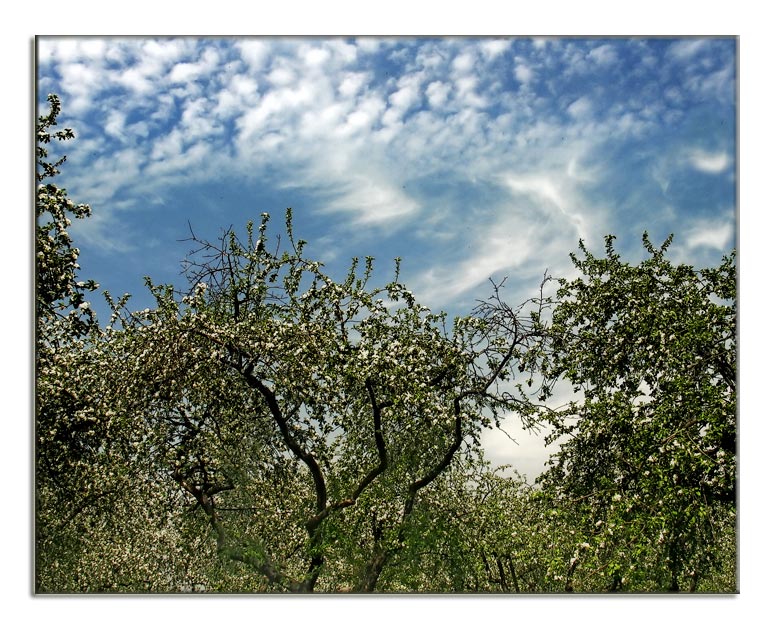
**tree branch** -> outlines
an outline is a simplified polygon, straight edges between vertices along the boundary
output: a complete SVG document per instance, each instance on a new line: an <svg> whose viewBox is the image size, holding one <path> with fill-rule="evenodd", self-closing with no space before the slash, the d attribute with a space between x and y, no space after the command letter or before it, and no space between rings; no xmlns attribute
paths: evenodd
<svg viewBox="0 0 776 630"><path fill-rule="evenodd" d="M368 472L348 497L327 507L308 522L316 528L331 512L354 505L360 495L375 479L387 469L388 463L387 451L382 431L382 410L394 404L390 402L377 403L375 392L371 381L368 377L365 385L368 392L373 414L373 432L379 460L377 465Z"/></svg>
<svg viewBox="0 0 776 630"><path fill-rule="evenodd" d="M252 366L249 366L241 372L249 386L258 390L264 399L280 431L285 444L297 458L304 462L308 468L313 478L316 494L316 508L318 513L326 509L327 499L327 491L324 477L318 462L311 453L303 449L290 433L288 425L288 420L284 415L280 407L274 391L252 373Z"/></svg>
<svg viewBox="0 0 776 630"><path fill-rule="evenodd" d="M237 548L229 547L226 540L226 531L217 516L214 497L210 495L204 490L192 484L178 472L174 472L173 477L181 487L194 497L198 504L209 517L209 522L216 535L216 549L217 553L235 561L247 564L255 569L267 579L270 585L280 585L292 591L299 590L299 584L290 580L277 569L267 558L267 553L247 553Z"/></svg>

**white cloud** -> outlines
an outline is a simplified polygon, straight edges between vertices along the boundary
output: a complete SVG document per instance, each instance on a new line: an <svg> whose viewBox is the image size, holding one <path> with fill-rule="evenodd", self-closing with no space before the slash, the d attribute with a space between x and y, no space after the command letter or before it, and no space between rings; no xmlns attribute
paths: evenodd
<svg viewBox="0 0 776 630"><path fill-rule="evenodd" d="M568 252L572 250L579 238L586 239L595 232L598 213L585 207L582 199L562 173L554 169L524 174L506 174L499 181L511 195L497 205L489 206L487 210L473 208L471 223L452 226L458 233L459 244L452 259L441 259L414 278L412 284L418 287L417 295L431 306L449 304L458 298L477 290L491 278L496 282L509 275L512 289L516 280L527 283L528 290L534 293L545 269L550 268L552 273L564 274L568 265Z"/></svg>
<svg viewBox="0 0 776 630"><path fill-rule="evenodd" d="M241 96L251 96L256 94L258 90L258 86L256 80L252 77L241 75L235 75L230 82L230 87L232 91Z"/></svg>
<svg viewBox="0 0 776 630"><path fill-rule="evenodd" d="M237 126L240 131L238 138L238 144L250 142L253 135L260 133L267 127L275 124L279 127L286 127L293 122L292 115L297 114L301 108L317 103L316 98L315 85L309 82L301 82L295 87L286 87L266 92L257 107L247 111L237 119ZM274 118L278 119L273 123Z"/></svg>
<svg viewBox="0 0 776 630"><path fill-rule="evenodd" d="M416 62L424 71L436 71L445 64L447 57L446 51L442 49L436 44L427 45L420 48L416 56Z"/></svg>
<svg viewBox="0 0 776 630"><path fill-rule="evenodd" d="M89 171L83 171L72 179L74 189L78 189L78 197L85 199L91 204L99 206L114 201L113 197L127 182L136 181L146 160L144 153L136 148L125 146L112 152L108 159L101 159L100 168Z"/></svg>
<svg viewBox="0 0 776 630"><path fill-rule="evenodd" d="M389 230L398 228L398 221L402 221L417 211L419 204L402 192L399 186L389 182L380 181L367 175L350 176L348 181L342 183L336 199L327 206L326 210L330 212L344 213L351 213L357 226L374 225L381 225Z"/></svg>
<svg viewBox="0 0 776 630"><path fill-rule="evenodd" d="M614 47L610 44L604 44L593 49L586 55L597 64L603 66L608 66L613 64L617 61L618 57Z"/></svg>
<svg viewBox="0 0 776 630"><path fill-rule="evenodd" d="M203 75L211 73L218 66L220 59L219 53L214 48L206 48L199 61L191 63L187 62L182 62L175 65L170 72L170 80L177 83L185 83L195 80Z"/></svg>
<svg viewBox="0 0 776 630"><path fill-rule="evenodd" d="M300 138L306 141L315 138L327 138L331 136L336 128L344 122L344 117L348 109L346 105L342 103L334 103L315 110L304 112L301 116L297 131Z"/></svg>
<svg viewBox="0 0 776 630"><path fill-rule="evenodd" d="M127 131L131 133L136 139L139 138L143 139L147 138L150 134L150 130L149 126L146 121L141 120L131 124L126 127Z"/></svg>
<svg viewBox="0 0 776 630"><path fill-rule="evenodd" d="M476 252L466 257L464 252L454 261L449 261L445 264L437 263L412 280L412 286L418 287L417 294L423 302L434 307L444 304L449 304L459 296L474 289L505 270L517 266L525 260L530 251L531 239L522 231L515 234L510 238L505 237L503 225L500 237L497 233L475 238L479 245Z"/></svg>
<svg viewBox="0 0 776 630"><path fill-rule="evenodd" d="M690 58L695 56L701 51L708 46L709 41L704 39L685 39L680 41L672 43L669 47L667 53L667 55L681 61L685 61Z"/></svg>
<svg viewBox="0 0 776 630"><path fill-rule="evenodd" d="M165 136L161 136L154 141L153 146L150 152L150 159L160 161L171 160L182 152L183 148L183 132L179 129L173 129L170 133Z"/></svg>
<svg viewBox="0 0 776 630"><path fill-rule="evenodd" d="M326 42L328 50L331 51L334 62L340 65L347 65L356 61L358 56L358 47L354 45L341 40L335 39Z"/></svg>
<svg viewBox="0 0 776 630"><path fill-rule="evenodd" d="M99 58L88 64L80 61L88 52L65 44L60 66L89 88L82 92L82 112L95 104L88 100L106 84L126 86L131 107L99 115L108 134L148 135L144 153L154 161L147 172L173 175L176 168L218 161L228 171L261 176L270 169L279 186L301 186L326 198L325 211L341 213L344 230L353 225L398 229L411 219L424 231L440 225L439 217L451 212L423 193L407 193L402 184L449 173L453 180L499 181L492 187L509 196L509 204L500 199L492 216L470 231L477 246L445 269L430 270L446 295L475 286L499 269L546 264L532 248L537 241L551 243L541 253L557 250L564 258L580 236L599 238L597 219L580 191L604 172L590 167L596 145L642 133L661 113L642 107L636 111L625 98L608 106L608 116L595 123L593 114L605 115L597 92L577 92L567 109L571 122L563 114L564 101L553 96L574 71L617 62L616 45L605 43L588 52L587 45L559 40L522 45L523 55L511 57L513 74L523 89L504 93L488 62L521 45L507 40L437 40L400 48L402 55L392 55L392 43L370 38L351 44L336 39L311 43L280 40L237 40L233 45L243 61L229 70L220 62L231 57L220 48L187 39L110 43L103 52L120 68L107 73ZM682 155L685 165L706 172L722 172L733 163L729 155L696 151ZM379 49L404 69L388 77L366 57ZM232 125L237 130L226 147L213 136ZM705 82L729 87L730 74L706 75ZM121 185L132 186L133 168L112 174ZM532 94L530 89L541 81L545 95ZM239 157L237 163L225 167L230 155ZM496 174L506 171L512 174L500 181ZM209 146L195 141L211 137ZM200 180L209 171L197 170Z"/></svg>
<svg viewBox="0 0 776 630"><path fill-rule="evenodd" d="M52 62L69 63L76 61L82 57L82 51L81 40L76 38L66 38L54 40L43 38L38 41L38 61L43 64Z"/></svg>
<svg viewBox="0 0 776 630"><path fill-rule="evenodd" d="M269 58L271 50L269 43L265 41L254 39L237 40L236 46L242 58L252 71L257 72L263 70L266 60Z"/></svg>
<svg viewBox="0 0 776 630"><path fill-rule="evenodd" d="M71 112L80 114L91 106L94 94L101 85L103 77L99 68L79 62L60 64L59 68L63 83L72 99L68 104Z"/></svg>
<svg viewBox="0 0 776 630"><path fill-rule="evenodd" d="M88 60L101 60L105 54L107 46L105 40L87 38L78 41L79 52L81 57Z"/></svg>
<svg viewBox="0 0 776 630"><path fill-rule="evenodd" d="M269 82L276 86L285 86L297 82L297 77L294 71L287 67L283 66L284 67L275 67L266 77Z"/></svg>
<svg viewBox="0 0 776 630"><path fill-rule="evenodd" d="M202 138L215 134L220 130L221 126L216 117L212 116L210 110L211 101L206 98L197 98L197 99L186 102L181 115L181 125L184 134L188 140Z"/></svg>
<svg viewBox="0 0 776 630"><path fill-rule="evenodd" d="M241 112L257 105L260 97L259 94L258 84L254 78L246 75L235 75L229 80L229 84L215 95L215 103L212 108L212 113L220 119L229 119L237 115Z"/></svg>
<svg viewBox="0 0 776 630"><path fill-rule="evenodd" d="M367 73L361 72L347 72L340 81L337 89L340 95L347 98L352 97L359 93L366 82L368 77Z"/></svg>
<svg viewBox="0 0 776 630"><path fill-rule="evenodd" d="M516 472L527 477L527 483L533 483L535 479L544 469L546 463L554 449L545 446L545 436L547 431L533 431L523 428L521 419L518 414L509 413L501 422L501 429L493 428L484 430L482 434L482 444L489 459L494 466L510 465Z"/></svg>
<svg viewBox="0 0 776 630"><path fill-rule="evenodd" d="M105 132L113 137L120 138L123 136L126 117L125 113L118 110L111 110L108 115L108 118L104 126Z"/></svg>
<svg viewBox="0 0 776 630"><path fill-rule="evenodd" d="M723 222L704 222L690 229L686 241L687 247L691 249L706 247L719 250L723 250L728 247L734 236L734 227L733 223L729 221Z"/></svg>
<svg viewBox="0 0 776 630"><path fill-rule="evenodd" d="M580 238L586 239L588 233L585 217L579 213L580 203L578 199L572 200L572 195L563 188L569 186L562 183L569 181L557 174L545 173L526 175L508 175L504 177L504 183L510 190L519 195L526 195L534 199L541 208L548 214L560 213L566 223L572 226Z"/></svg>
<svg viewBox="0 0 776 630"><path fill-rule="evenodd" d="M655 161L650 168L650 174L659 186L663 194L667 193L671 183L671 174L673 170L669 164L669 160L665 158Z"/></svg>
<svg viewBox="0 0 776 630"><path fill-rule="evenodd" d="M121 254L130 252L137 249L137 243L128 238L126 227L119 225L99 202L95 203L93 198L89 200L93 212L88 221L78 221L74 223L71 229L72 234L79 243L95 247L104 252L111 254Z"/></svg>
<svg viewBox="0 0 776 630"><path fill-rule="evenodd" d="M732 164L732 160L726 152L715 152L713 153L700 150L694 150L688 153L689 164L695 169L702 172L712 174L717 174L725 171Z"/></svg>
<svg viewBox="0 0 776 630"><path fill-rule="evenodd" d="M702 77L692 83L697 84L699 92L703 95L716 98L724 102L728 100L732 100L734 94L735 78L736 71L733 63L729 63L719 70Z"/></svg>
<svg viewBox="0 0 776 630"><path fill-rule="evenodd" d="M482 43L481 48L487 59L490 60L504 53L510 46L510 41L506 39L498 39L494 40L489 40Z"/></svg>
<svg viewBox="0 0 776 630"><path fill-rule="evenodd" d="M395 109L402 112L407 110L411 106L418 101L418 90L416 86L404 86L390 95L388 100Z"/></svg>
<svg viewBox="0 0 776 630"><path fill-rule="evenodd" d="M185 63L187 62L175 64L175 65L170 73L170 80L175 83L185 83L197 78L202 73L203 69L197 63Z"/></svg>
<svg viewBox="0 0 776 630"><path fill-rule="evenodd" d="M594 183L599 179L598 169L590 164L584 163L584 158L577 155L572 155L565 170L565 175L571 180L578 183L583 183L587 184Z"/></svg>
<svg viewBox="0 0 776 630"><path fill-rule="evenodd" d="M310 67L317 67L322 65L330 58L330 52L324 48L312 48L303 52L303 58L306 65Z"/></svg>
<svg viewBox="0 0 776 630"><path fill-rule="evenodd" d="M165 89L165 78L176 62L189 56L194 50L195 41L187 39L176 39L174 40L150 40L146 41L126 40L112 41L105 52L105 57L118 65L122 69L106 72L104 85L116 84L125 88L132 93L130 99L138 96L142 98L155 97ZM134 63L130 62L134 58L138 60Z"/></svg>
<svg viewBox="0 0 776 630"><path fill-rule="evenodd" d="M420 103L421 94L420 89L422 78L421 74L406 75L400 79L397 86L398 88L389 95L387 100L391 105L383 116L383 124L389 127L401 122L408 110Z"/></svg>
<svg viewBox="0 0 776 630"><path fill-rule="evenodd" d="M516 64L514 72L516 79L522 83L526 84L530 83L533 78L533 72L530 67L526 64L521 62Z"/></svg>
<svg viewBox="0 0 776 630"><path fill-rule="evenodd" d="M138 179L138 186L142 189L146 188L144 182L147 178L152 182L156 178L166 184L184 182L189 179L189 173L196 171L204 181L219 172L223 172L222 157L213 150L213 146L208 140L198 140L192 143L188 137L183 137L172 132L165 142L155 146L151 161L143 170L143 177ZM149 192L155 192L153 184Z"/></svg>
<svg viewBox="0 0 776 630"><path fill-rule="evenodd" d="M441 108L446 103L450 90L450 86L442 81L432 81L426 88L426 94L429 104L434 108Z"/></svg>
<svg viewBox="0 0 776 630"><path fill-rule="evenodd" d="M361 100L356 108L348 114L345 121L336 131L337 135L344 136L350 136L356 133L367 133L385 110L385 102L381 99L373 96Z"/></svg>
<svg viewBox="0 0 776 630"><path fill-rule="evenodd" d="M571 116L577 119L583 119L589 117L593 110L593 101L587 96L583 96L573 102L568 106L567 110Z"/></svg>
<svg viewBox="0 0 776 630"><path fill-rule="evenodd" d="M183 56L192 49L193 41L184 39L172 39L168 40L149 40L142 43L142 55L144 59L153 59L162 64L170 64Z"/></svg>
<svg viewBox="0 0 776 630"><path fill-rule="evenodd" d="M456 80L456 89L458 99L463 106L478 108L483 108L488 106L488 100L482 94L478 92L479 80L474 76L470 75Z"/></svg>
<svg viewBox="0 0 776 630"><path fill-rule="evenodd" d="M463 74L471 72L475 63L475 58L473 54L466 52L458 55L452 62L452 68L456 73Z"/></svg>
<svg viewBox="0 0 776 630"><path fill-rule="evenodd" d="M134 92L141 94L151 94L155 89L155 85L153 79L153 75L147 75L140 68L131 67L122 71L115 80L118 84Z"/></svg>
<svg viewBox="0 0 776 630"><path fill-rule="evenodd" d="M357 38L356 43L357 49L361 52L365 54L374 54L378 52L381 47L382 43L379 39L367 37L360 37L362 38Z"/></svg>
<svg viewBox="0 0 776 630"><path fill-rule="evenodd" d="M628 111L610 121L610 129L620 135L638 137L651 127L649 122L642 119L635 113Z"/></svg>

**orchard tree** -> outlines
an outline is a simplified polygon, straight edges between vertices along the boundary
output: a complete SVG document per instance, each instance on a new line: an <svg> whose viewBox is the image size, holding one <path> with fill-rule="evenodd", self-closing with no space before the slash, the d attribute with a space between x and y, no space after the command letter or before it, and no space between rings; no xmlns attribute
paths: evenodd
<svg viewBox="0 0 776 630"><path fill-rule="evenodd" d="M82 427L64 427L57 421L64 414L73 416L78 406L77 397L59 382L55 374L68 368L67 347L76 344L96 328L96 318L84 294L97 288L96 282L77 280L79 250L74 246L68 231L72 218L89 217L91 211L88 205L75 203L67 196L67 191L49 180L57 176L66 156L50 162L48 146L53 141L67 141L75 136L70 128L54 131L61 108L58 96L48 95L49 113L38 118L36 158L37 162L36 230L35 253L36 368L38 391L37 403L38 435L45 439L52 437L68 450L77 450ZM45 457L39 460L51 472L58 467ZM71 383L72 387L78 387L78 383Z"/></svg>
<svg viewBox="0 0 776 630"><path fill-rule="evenodd" d="M112 412L145 453L142 457L179 487L209 525L218 557L251 568L265 589L308 592L315 589L367 591L403 589L400 564L414 562L405 552L422 534L421 508L443 473L475 459L481 428L499 423L503 413L524 411L525 400L511 385L535 339L534 319L504 304L496 285L492 298L480 304L471 316L455 318L451 327L446 314L429 312L398 280L398 260L395 279L382 288L369 288L373 260L354 261L344 281L336 282L303 254L304 242L294 237L290 209L286 215L287 252L266 237L270 215L264 214L257 230L249 223L244 244L232 230L215 243L193 238L197 246L186 267L192 289L181 296L170 286L150 286L158 305L130 315L116 308L114 324L100 353ZM541 298L530 303L540 311L545 307Z"/></svg>
<svg viewBox="0 0 776 630"><path fill-rule="evenodd" d="M80 219L90 216L91 210L87 204L76 204L69 198L65 189L59 187L50 180L60 173L59 168L66 160L66 156L50 162L47 145L54 141L63 142L75 137L71 128L53 131L61 110L60 100L52 93L48 97L50 108L49 114L39 116L36 131L36 178L38 183L36 199L36 245L35 260L36 282L36 313L38 325L38 338L47 338L48 333L58 329L52 325L54 320L62 320L75 335L83 335L96 324L94 314L85 296L86 292L95 290L98 285L93 281L77 281L79 251L73 244L68 231L72 217Z"/></svg>
<svg viewBox="0 0 776 630"><path fill-rule="evenodd" d="M91 478L87 461L98 453L101 443L94 418L89 412L88 398L95 394L88 389L93 383L85 374L84 369L89 360L82 350L91 344L89 338L96 332L96 318L85 295L98 287L95 282L78 280L78 249L74 247L68 231L72 219L90 216L88 205L74 203L63 189L52 182L66 158L49 158L49 144L70 140L75 136L70 128L55 130L61 105L56 95L48 95L49 112L37 119L36 178L35 305L36 325L35 364L36 368L36 512L37 559L45 566L48 549L56 549L55 556L62 550L57 542L58 522L87 501L84 488Z"/></svg>
<svg viewBox="0 0 776 630"><path fill-rule="evenodd" d="M692 590L723 561L721 540L734 530L736 502L736 286L735 252L725 257L718 268L696 270L688 265L672 265L666 254L671 238L656 248L644 234L643 243L649 257L635 266L621 260L614 248L614 236L606 237L606 255L598 259L580 241L581 255L571 255L580 277L560 281L544 352L544 397L548 396L559 378L571 383L579 398L565 407L541 414L554 428L549 440L559 440L559 449L541 483L562 509L575 509L582 517L582 542L596 551L597 573L605 578L599 585L606 589Z"/></svg>

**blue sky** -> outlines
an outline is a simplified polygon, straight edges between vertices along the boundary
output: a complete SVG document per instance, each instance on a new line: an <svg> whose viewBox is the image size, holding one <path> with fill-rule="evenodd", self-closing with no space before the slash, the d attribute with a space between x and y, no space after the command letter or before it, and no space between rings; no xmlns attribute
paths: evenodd
<svg viewBox="0 0 776 630"><path fill-rule="evenodd" d="M571 272L569 256L580 238L600 252L605 234L613 233L624 256L638 259L643 231L659 242L674 232L673 259L698 265L713 265L737 243L737 40L730 38L633 39L537 38L79 38L41 37L37 43L38 105L53 91L63 100L62 124L74 128L77 139L63 147L69 157L60 180L75 201L90 203L94 215L71 229L81 253L82 272L116 295L130 291L136 309L150 305L141 277L181 284L180 262L187 252L188 223L200 237L215 237L223 227L238 227L268 211L281 233L285 207L294 207L296 234L309 242L308 252L338 278L353 256L375 256L379 282L391 275L394 257L401 256L404 282L429 307L463 315L488 294L488 280L507 278L508 297L515 303L535 295L545 269L557 277ZM520 449L496 433L486 440L491 457L532 476L545 457L540 439L519 435Z"/></svg>

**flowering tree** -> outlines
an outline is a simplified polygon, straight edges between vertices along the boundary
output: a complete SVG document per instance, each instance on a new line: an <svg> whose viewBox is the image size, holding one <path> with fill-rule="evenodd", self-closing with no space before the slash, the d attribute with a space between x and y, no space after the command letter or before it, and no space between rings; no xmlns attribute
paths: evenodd
<svg viewBox="0 0 776 630"><path fill-rule="evenodd" d="M542 416L555 428L551 439L563 438L551 469L542 478L544 488L567 512L572 507L584 517L580 540L596 548L597 572L606 577L598 586L615 590L634 587L649 590L695 590L699 581L723 559L721 539L734 528L736 497L736 292L734 253L724 258L719 268L696 270L686 265L672 265L665 255L671 239L658 248L652 245L645 234L643 241L649 257L637 266L623 262L613 248L614 237L606 238L606 256L598 259L580 243L582 256L571 256L581 276L574 280L561 280L544 351L544 396L550 395L555 379L566 379L583 398ZM575 567L583 557L574 554Z"/></svg>
<svg viewBox="0 0 776 630"><path fill-rule="evenodd" d="M416 511L437 480L458 459L474 458L481 428L497 422L505 411L521 411L525 401L503 382L513 379L534 339L533 319L506 306L497 291L469 317L456 318L448 332L446 315L430 313L398 280L398 260L395 280L378 289L368 288L373 262L367 258L360 273L357 259L342 283L324 274L320 264L303 257L304 242L293 237L290 210L287 215L288 252L270 248L266 234L270 216L265 214L257 231L249 224L246 244L230 230L216 244L194 238L198 248L186 266L192 289L181 296L170 287L149 285L158 303L154 309L128 314L118 309L100 353L109 410L141 449L136 453L181 489L209 524L219 557L250 567L269 590L311 591L315 588L371 591L379 588L383 570L399 560L419 527Z"/></svg>
<svg viewBox="0 0 776 630"><path fill-rule="evenodd" d="M85 293L98 288L95 282L77 280L79 250L74 247L67 231L72 218L88 217L91 211L87 205L74 203L64 190L51 181L57 174L66 157L50 161L48 145L75 137L71 129L55 130L60 109L59 98L49 94L50 112L37 118L37 169L35 273L36 281L35 305L36 323L36 492L38 560L45 558L49 549L61 547L53 542L57 529L55 515L63 516L85 498L81 491L86 460L99 449L94 420L89 415L80 390L89 386L89 380L77 376L84 364L84 356L80 351L96 328L95 317Z"/></svg>
<svg viewBox="0 0 776 630"><path fill-rule="evenodd" d="M38 118L36 155L37 163L36 178L38 182L36 202L36 311L39 333L44 334L52 330L51 321L62 318L73 332L81 335L94 325L94 314L85 298L85 292L98 288L94 281L77 281L79 250L74 247L67 230L71 223L71 216L81 219L89 216L92 212L87 204L76 204L67 196L67 192L49 180L59 174L59 167L66 161L66 155L53 162L49 161L47 145L54 141L62 142L74 138L73 129L51 130L56 126L61 107L58 97L52 94L48 96L50 112Z"/></svg>

